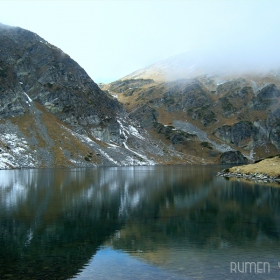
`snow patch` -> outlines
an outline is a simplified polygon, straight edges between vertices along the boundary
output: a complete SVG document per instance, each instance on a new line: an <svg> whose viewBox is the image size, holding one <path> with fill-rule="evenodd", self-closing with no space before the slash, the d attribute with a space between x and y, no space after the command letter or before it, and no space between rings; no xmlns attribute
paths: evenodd
<svg viewBox="0 0 280 280"><path fill-rule="evenodd" d="M136 137L142 140L145 140L145 138L140 134L136 128L130 125L129 126L129 130L130 134L134 135Z"/></svg>
<svg viewBox="0 0 280 280"><path fill-rule="evenodd" d="M156 163L153 161L148 159L146 156L136 152L128 147L126 144L127 143L123 143L126 149L130 151L139 157L145 160L145 162L138 161L138 164L142 165L146 165L146 164L150 165L154 165Z"/></svg>
<svg viewBox="0 0 280 280"><path fill-rule="evenodd" d="M109 146L113 148L118 148L120 147L116 145L111 143L108 143Z"/></svg>
<svg viewBox="0 0 280 280"><path fill-rule="evenodd" d="M25 139L19 137L15 134L9 133L5 133L1 135L1 140L4 142L7 149L5 152L0 154L0 167L1 169L5 169L13 167L13 168L28 167L35 167L35 160L30 153L30 150Z"/></svg>
<svg viewBox="0 0 280 280"><path fill-rule="evenodd" d="M121 147L113 143L105 143L109 146L106 148L101 147L87 136L76 133L62 125L62 128L70 133L75 137L79 139L83 143L88 145L92 148L104 158L111 162L114 165L120 166L137 165L155 165L154 161L150 160L145 156L129 148L127 144L127 140L130 135L137 137L142 140L145 140L145 138L141 136L137 129L134 126L130 125L126 128L120 120L117 120L120 126L120 131L118 132L124 136L124 140L122 143L125 149L130 152L128 156L126 151ZM113 152L113 158L110 154L110 150ZM72 163L77 164L76 161L71 160ZM104 150L108 149L108 153ZM119 154L115 154L116 151Z"/></svg>
<svg viewBox="0 0 280 280"><path fill-rule="evenodd" d="M28 104L32 102L32 100L29 96L29 95L24 92L23 92L25 96L26 96L28 101L25 102L30 106L30 104Z"/></svg>
<svg viewBox="0 0 280 280"><path fill-rule="evenodd" d="M100 153L101 154L105 157L110 161L114 163L115 165L119 165L120 164L111 157L104 151L100 149L98 149Z"/></svg>

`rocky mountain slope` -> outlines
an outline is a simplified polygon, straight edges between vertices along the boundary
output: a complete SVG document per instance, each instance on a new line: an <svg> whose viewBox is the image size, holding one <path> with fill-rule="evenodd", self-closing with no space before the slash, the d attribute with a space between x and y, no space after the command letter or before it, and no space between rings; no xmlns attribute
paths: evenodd
<svg viewBox="0 0 280 280"><path fill-rule="evenodd" d="M122 102L132 117L140 122L142 127L146 129L155 138L159 139L175 151L191 156L201 156L205 161L213 163L246 163L268 156L278 154L280 150L280 71L276 70L270 71L259 68L250 71L242 69L238 72L235 67L234 70L219 68L211 69L199 60L196 64L192 57L184 55L171 58L137 71L119 80L107 85L102 85L102 88Z"/></svg>
<svg viewBox="0 0 280 280"><path fill-rule="evenodd" d="M245 163L279 153L280 147L280 72L234 72L210 71L202 62L196 62L193 57L174 57L133 73L122 79L100 87L94 83L84 70L64 52L30 31L0 24L0 168L95 166L205 163Z"/></svg>
<svg viewBox="0 0 280 280"><path fill-rule="evenodd" d="M130 118L121 104L113 97L99 88L79 65L60 49L52 45L36 34L17 27L12 27L1 24L0 31L0 168L40 167L73 166L122 165L166 163L174 161L183 162L181 155L175 153L153 138L144 130L140 126L138 122Z"/></svg>

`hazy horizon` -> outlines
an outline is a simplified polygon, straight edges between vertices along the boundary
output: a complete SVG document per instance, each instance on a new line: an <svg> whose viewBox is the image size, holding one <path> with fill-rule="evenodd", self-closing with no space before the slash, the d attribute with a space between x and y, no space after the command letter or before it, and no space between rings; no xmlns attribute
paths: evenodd
<svg viewBox="0 0 280 280"><path fill-rule="evenodd" d="M280 39L277 32L280 25L280 2L272 0L225 1L219 0L207 1L181 0L123 1L119 0L67 1L6 1L1 1L0 22L7 25L18 26L36 33L47 41L61 49L81 65L95 82L112 82L137 70L178 54L189 52L201 53L200 60L205 60L212 67L219 67L223 66L236 68L274 68L280 66Z"/></svg>

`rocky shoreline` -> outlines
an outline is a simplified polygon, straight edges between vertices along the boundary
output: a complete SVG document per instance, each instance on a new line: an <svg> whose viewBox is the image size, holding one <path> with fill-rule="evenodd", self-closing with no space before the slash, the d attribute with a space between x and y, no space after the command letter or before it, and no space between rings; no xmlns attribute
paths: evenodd
<svg viewBox="0 0 280 280"><path fill-rule="evenodd" d="M263 183L276 183L280 184L280 176L274 177L275 176L270 176L266 174L258 173L246 174L242 173L238 173L230 172L226 170L221 171L223 172L219 172L218 171L217 176L228 178L238 178L256 182Z"/></svg>
<svg viewBox="0 0 280 280"><path fill-rule="evenodd" d="M222 172L218 172L217 176L228 178L237 178L263 183L276 183L280 184L280 155L275 155L277 156L270 157L259 161L255 163L241 166L236 166L226 169L225 168Z"/></svg>

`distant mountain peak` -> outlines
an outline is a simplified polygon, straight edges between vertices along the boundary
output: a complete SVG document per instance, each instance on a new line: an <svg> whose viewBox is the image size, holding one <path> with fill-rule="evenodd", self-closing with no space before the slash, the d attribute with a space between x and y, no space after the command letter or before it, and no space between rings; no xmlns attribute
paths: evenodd
<svg viewBox="0 0 280 280"><path fill-rule="evenodd" d="M201 51L191 51L179 54L163 60L138 70L122 78L121 80L134 79L153 79L156 81L172 81L181 79L192 78L203 75L210 76L216 76L225 77L241 75L266 75L268 72L273 71L279 73L280 63L277 66L277 61L274 63L264 62L264 59L255 58L249 54L242 58L241 53L240 55L236 54L232 51L221 53L217 53L203 50Z"/></svg>

